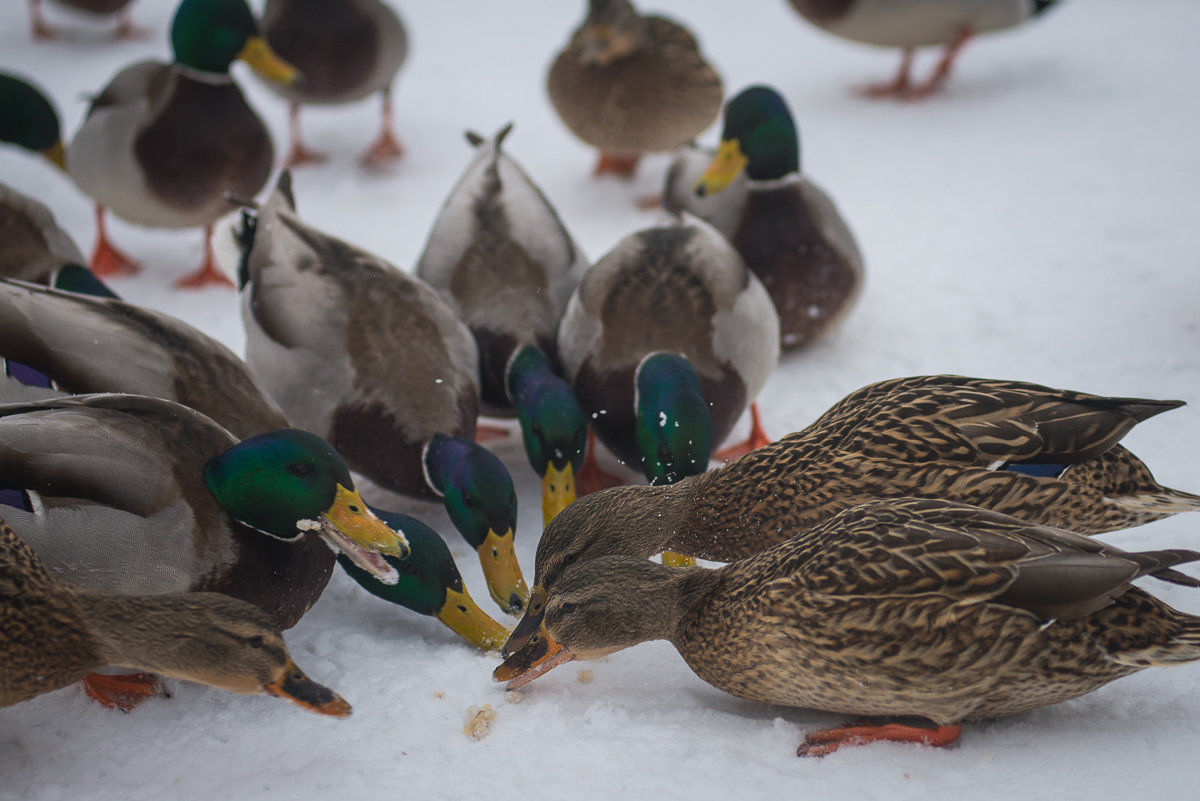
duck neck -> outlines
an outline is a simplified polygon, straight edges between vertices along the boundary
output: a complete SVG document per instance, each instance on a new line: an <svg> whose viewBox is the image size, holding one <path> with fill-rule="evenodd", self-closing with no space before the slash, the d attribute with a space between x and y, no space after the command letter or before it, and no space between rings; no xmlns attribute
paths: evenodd
<svg viewBox="0 0 1200 801"><path fill-rule="evenodd" d="M87 592L78 592L78 598L85 609L84 618L86 628L95 643L98 666L120 666L163 675L178 676L179 671L170 658L172 641L186 636L178 621L184 605L175 603L179 596L168 595L148 596L132 596Z"/></svg>

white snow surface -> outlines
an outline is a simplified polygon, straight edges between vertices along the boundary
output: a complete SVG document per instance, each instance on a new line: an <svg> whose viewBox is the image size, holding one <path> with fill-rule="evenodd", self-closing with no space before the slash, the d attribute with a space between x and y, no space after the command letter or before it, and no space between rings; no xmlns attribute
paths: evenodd
<svg viewBox="0 0 1200 801"><path fill-rule="evenodd" d="M1045 18L1016 31L982 37L968 47L947 90L923 103L868 101L851 94L850 85L891 77L898 54L837 40L805 24L783 0L729 3L646 0L641 6L686 18L732 93L753 82L769 82L786 95L802 129L803 167L833 195L857 236L868 262L863 300L835 335L784 360L760 396L769 433L801 429L841 396L876 379L941 372L1027 380L1103 394L1186 399L1193 405L1145 422L1124 440L1168 486L1200 491L1200 293L1196 270L1200 243L1200 97L1189 82L1200 72L1200 6L1192 0L1064 2ZM105 711L73 686L0 711L0 799L522 798L522 796L712 798L1038 798L1195 797L1200 771L1200 665L1152 669L1069 703L991 722L967 724L960 742L947 750L886 743L807 760L793 755L805 731L842 721L838 716L740 701L700 682L667 643L644 644L591 665L567 664L528 686L517 705L489 678L497 659L471 650L440 624L369 596L338 571L321 601L286 638L299 665L346 696L356 710L346 722L311 715L276 699L238 696L183 682L127 716ZM408 153L392 173L368 175L354 161L377 130L377 102L304 112L308 143L332 154L329 163L296 172L297 201L305 219L410 268L447 193L472 155L460 132L517 124L505 147L541 186L593 261L627 233L654 221L632 199L657 190L668 160L647 158L633 183L589 177L594 155L557 121L543 88L546 65L583 14L583 3L410 0L401 7L414 47L396 87L397 127ZM69 137L79 126L86 102L120 66L143 57L165 57L172 0L134 3L135 20L156 32L144 42L110 43L107 25L48 6L65 35L51 44L30 42L23 1L0 7L0 68L31 75L55 97ZM242 351L238 301L230 290L173 291L170 282L199 263L200 233L144 231L113 220L114 240L145 263L143 275L113 284L127 298L177 315ZM0 179L46 202L87 253L94 232L90 202L49 165L13 148L0 148ZM538 486L515 437L497 447L517 480L521 501L518 553L530 579L539 523ZM1185 515L1104 538L1133 549L1199 546L1200 518ZM423 510L450 543L472 595L494 615L474 555L439 510ZM238 65L234 73L283 146L287 109ZM499 713L488 736L477 742L462 733L468 707L484 703ZM1200 613L1198 592L1150 581L1151 590L1182 609Z"/></svg>

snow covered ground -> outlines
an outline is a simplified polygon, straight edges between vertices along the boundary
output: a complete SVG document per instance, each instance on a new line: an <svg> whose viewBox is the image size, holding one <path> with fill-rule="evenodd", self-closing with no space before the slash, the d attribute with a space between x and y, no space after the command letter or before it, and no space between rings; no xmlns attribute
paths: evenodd
<svg viewBox="0 0 1200 801"><path fill-rule="evenodd" d="M1020 379L1100 393L1186 399L1194 405L1145 423L1125 439L1166 485L1200 491L1200 285L1196 278L1200 245L1200 98L1190 83L1200 68L1200 7L1191 0L1069 2L1026 29L981 39L969 46L947 91L923 103L869 102L851 95L849 85L890 77L899 56L833 39L804 24L783 0L726 3L649 0L642 5L686 17L732 92L751 82L771 82L789 98L802 129L804 167L836 198L867 255L868 281L863 300L836 336L784 361L761 397L768 431L779 434L802 427L846 392L886 377L941 372ZM959 744L943 751L891 744L848 750L823 760L797 760L793 751L806 730L838 721L834 716L742 702L701 683L664 642L640 646L593 665L566 665L529 686L515 704L489 678L496 659L473 652L441 625L370 597L339 573L315 608L287 637L298 664L356 706L349 721L319 718L272 699L239 697L175 681L172 698L147 703L128 716L107 712L71 687L0 712L0 799L513 798L546 794L598 799L617 793L679 797L948 798L1194 796L1200 773L1200 665L1148 671L1070 703L966 728ZM411 0L402 7L414 48L397 86L398 129L409 154L391 175L366 175L353 160L376 131L376 103L304 113L309 144L332 152L330 163L296 173L298 202L305 218L409 268L443 199L469 156L460 131L518 123L506 146L542 186L588 254L596 259L623 235L652 221L631 199L658 189L666 157L647 159L633 184L589 178L593 155L558 123L542 89L545 65L582 15L583 3ZM157 33L144 43L109 43L107 29L49 8L66 33L60 42L30 43L23 3L11 0L0 9L0 68L31 75L55 97L70 135L86 110L83 98L131 60L164 56L173 0L140 0L134 16ZM233 292L174 293L169 282L199 263L200 234L141 231L113 221L114 239L147 265L143 276L114 284L127 298L177 314L241 351L243 335ZM13 148L0 149L0 179L47 202L86 252L93 236L91 206L62 175ZM530 578L539 520L536 484L514 440L497 449L518 478L522 505L518 552ZM1186 516L1105 537L1128 548L1200 547L1200 517ZM474 556L438 511L425 510L448 539L476 599L488 601ZM238 66L234 72L283 145L285 107ZM468 707L484 704L498 712L489 737L477 742L462 734ZM1200 593L1153 581L1153 591L1180 608L1200 613Z"/></svg>

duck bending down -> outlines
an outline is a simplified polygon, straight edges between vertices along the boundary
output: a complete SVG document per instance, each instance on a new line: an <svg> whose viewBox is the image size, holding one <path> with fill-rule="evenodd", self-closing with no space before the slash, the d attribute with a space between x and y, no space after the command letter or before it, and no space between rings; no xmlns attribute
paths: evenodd
<svg viewBox="0 0 1200 801"><path fill-rule="evenodd" d="M845 746L880 741L918 742L941 747L958 739L964 721L1010 715L1075 698L1142 669L1200 660L1200 618L1173 609L1131 582L1144 575L1195 588L1200 582L1173 568L1200 559L1200 553L1183 550L1127 552L1086 537L956 502L912 498L880 500L853 507L763 552L716 569L667 567L632 556L607 556L571 565L545 599L545 625L537 637L497 668L493 677L515 689L565 661L598 658L646 640L668 639L700 679L734 696L768 704L794 706L853 716L921 717L934 726L858 723L808 734L797 755L823 756Z"/></svg>
<svg viewBox="0 0 1200 801"><path fill-rule="evenodd" d="M132 0L55 0L58 4L94 15L117 15L117 23L113 34L115 39L135 39L143 37L146 31L134 25L129 8ZM59 32L46 22L42 10L42 0L28 0L31 26L31 35L34 40L50 40L59 37Z"/></svg>

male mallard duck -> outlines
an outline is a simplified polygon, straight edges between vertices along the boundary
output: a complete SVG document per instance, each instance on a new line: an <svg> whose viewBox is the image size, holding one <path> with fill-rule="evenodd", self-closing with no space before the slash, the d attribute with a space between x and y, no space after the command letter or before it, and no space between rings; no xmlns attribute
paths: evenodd
<svg viewBox="0 0 1200 801"><path fill-rule="evenodd" d="M1200 552L1177 550L1128 553L1085 537L963 504L912 498L876 501L848 509L762 553L717 569L671 568L631 556L610 556L572 565L548 595L543 634L497 669L495 677L518 686L570 659L594 659L646 640L667 639L703 681L743 699L858 716L918 716L934 722L936 729L897 724L860 724L810 733L797 754L820 757L846 745L884 740L946 745L958 739L962 721L1013 714L1074 698L1147 667L1200 660L1200 617L1178 612L1130 582L1145 575L1196 588L1200 582L1171 568L1200 558Z"/></svg>
<svg viewBox="0 0 1200 801"><path fill-rule="evenodd" d="M514 650L538 629L547 594L570 564L609 554L628 554L644 558L665 550L724 562L747 557L823 522L845 508L879 498L914 496L948 499L1013 515L1031 522L1091 535L1150 522L1179 512L1200 510L1200 497L1160 486L1140 460L1117 443L1139 421L1180 406L1182 402L1103 397L1026 383L942 375L896 379L872 384L845 397L807 428L777 440L725 466L651 491L622 487L577 501L547 527L538 545L533 590L527 614L518 625L508 647Z"/></svg>
<svg viewBox="0 0 1200 801"><path fill-rule="evenodd" d="M133 24L128 6L132 0L56 0L60 5L97 15L119 14L114 34L116 39L129 39L141 37L145 32ZM29 8L32 36L36 40L44 40L56 38L59 33L45 21L41 11L42 0L29 0Z"/></svg>
<svg viewBox="0 0 1200 801"><path fill-rule="evenodd" d="M171 37L175 61L171 64L145 60L124 69L94 98L84 123L72 142L68 164L70 175L82 191L96 201L97 240L91 261L92 271L101 277L135 271L137 265L110 245L104 223L105 207L134 224L158 228L205 227L205 255L201 268L176 283L184 288L229 281L214 265L210 237L212 223L231 209L226 194L250 198L264 186L273 166L273 146L267 129L228 72L233 61L240 58L268 77L285 82L297 79L296 70L273 53L258 33L257 24L244 0L182 0L172 22Z"/></svg>
<svg viewBox="0 0 1200 801"><path fill-rule="evenodd" d="M784 348L808 343L835 327L853 306L861 288L864 263L853 236L827 194L800 172L798 135L786 102L771 88L754 85L735 96L727 105L721 145L699 182L690 181L691 193L679 189L696 157L686 154L669 175L664 200L705 218L724 233L769 291L780 320Z"/></svg>
<svg viewBox="0 0 1200 801"><path fill-rule="evenodd" d="M50 210L40 202L0 183L0 242L4 243L0 251L0 277L15 278L43 283L52 283L60 270L67 264L82 265L83 257L69 234L59 226Z"/></svg>
<svg viewBox="0 0 1200 801"><path fill-rule="evenodd" d="M722 99L722 83L716 71L705 61L692 34L684 26L663 17L641 15L628 0L589 0L588 15L550 67L547 84L550 99L561 119L576 136L602 151L593 174L633 175L642 152L667 151L685 143L705 129L718 115Z"/></svg>
<svg viewBox="0 0 1200 801"><path fill-rule="evenodd" d="M708 224L693 218L637 232L623 239L586 273L569 302L559 329L559 354L581 404L599 438L625 463L640 467L652 484L668 483L707 469L712 449L728 435L739 416L758 393L779 359L778 321L765 289L726 240Z"/></svg>
<svg viewBox="0 0 1200 801"><path fill-rule="evenodd" d="M488 414L518 415L529 463L542 478L544 521L548 521L575 498L574 479L582 465L588 423L569 385L555 373L557 329L568 299L588 264L546 198L515 161L501 151L501 144L512 128L509 123L489 141L468 131L467 137L477 153L443 206L414 272L449 299L474 336L479 348L483 407Z"/></svg>
<svg viewBox="0 0 1200 801"><path fill-rule="evenodd" d="M322 714L346 718L352 709L339 695L308 678L293 662L275 623L254 605L215 593L120 595L78 589L54 577L7 523L0 519L0 645L0 706L9 706L84 679L89 672L113 664L206 684L236 693L275 695Z"/></svg>
<svg viewBox="0 0 1200 801"><path fill-rule="evenodd" d="M13 144L43 156L60 169L66 169L65 150L61 137L60 121L54 107L45 94L27 81L14 75L0 72L0 106L6 110L0 118L0 141Z"/></svg>
<svg viewBox="0 0 1200 801"><path fill-rule="evenodd" d="M503 610L520 611L528 594L513 548L517 501L511 478L500 460L473 441L478 407L478 354L469 330L431 287L378 258L303 223L296 214L289 173L284 173L275 191L254 218L247 212L238 236L242 250L239 278L243 288L243 320L247 333L247 364L293 424L325 436L354 469L386 489L430 500L441 499L451 520L479 555L492 596Z"/></svg>
<svg viewBox="0 0 1200 801"><path fill-rule="evenodd" d="M405 27L393 9L381 0L267 0L262 17L263 35L274 51L299 68L304 80L290 85L268 80L267 86L290 102L291 146L284 167L324 160L324 156L308 150L303 143L299 123L300 105L344 104L381 92L383 99L381 132L375 143L363 154L363 163L380 165L400 157L404 151L393 133L391 94L392 82L407 56L408 44Z"/></svg>
<svg viewBox="0 0 1200 801"><path fill-rule="evenodd" d="M924 98L945 83L957 56L974 35L1015 27L1043 13L1058 0L790 0L792 5L801 16L824 30L847 39L872 45L903 48L900 68L893 81L863 87L862 93L873 97L896 96L908 99ZM915 47L945 46L941 59L927 80L917 85L910 84L910 70Z"/></svg>

